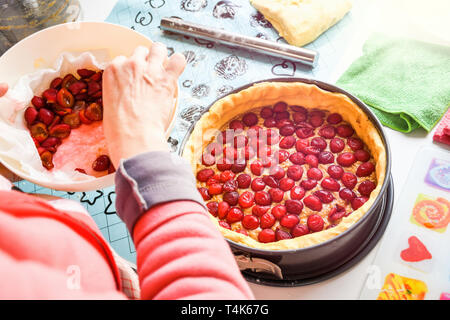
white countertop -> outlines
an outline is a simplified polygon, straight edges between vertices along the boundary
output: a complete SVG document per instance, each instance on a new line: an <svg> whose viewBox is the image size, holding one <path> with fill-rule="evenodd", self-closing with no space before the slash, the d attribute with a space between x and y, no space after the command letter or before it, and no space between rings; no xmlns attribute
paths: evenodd
<svg viewBox="0 0 450 320"><path fill-rule="evenodd" d="M257 299L358 299L360 291L368 273L368 269L375 256L377 246L374 250L360 262L349 270L344 273L326 281L317 284L302 287L286 288L273 287L251 284L249 284ZM392 174L394 182L394 186L395 200L399 196L409 172L416 154L422 146L432 144L432 133L426 134L425 130L416 130L416 132L409 134L405 134L386 128L385 129L392 152ZM104 21L114 6L116 2L115 0L98 0L94 1L86 0L79 0L83 8L83 20L89 20Z"/></svg>

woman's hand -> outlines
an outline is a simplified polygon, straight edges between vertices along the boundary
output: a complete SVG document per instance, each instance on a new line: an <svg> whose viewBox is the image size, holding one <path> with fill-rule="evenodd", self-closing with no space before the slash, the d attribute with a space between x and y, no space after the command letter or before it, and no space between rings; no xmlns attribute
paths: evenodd
<svg viewBox="0 0 450 320"><path fill-rule="evenodd" d="M150 151L164 151L169 149L165 136L165 132L168 126L174 111L177 80L185 68L186 62L183 55L176 53L169 58L167 56L167 49L162 43L153 43L149 51L146 47L138 47L130 58L118 57L105 69L103 76L104 131L108 144L111 159L116 169L120 160L132 157L138 154Z"/></svg>

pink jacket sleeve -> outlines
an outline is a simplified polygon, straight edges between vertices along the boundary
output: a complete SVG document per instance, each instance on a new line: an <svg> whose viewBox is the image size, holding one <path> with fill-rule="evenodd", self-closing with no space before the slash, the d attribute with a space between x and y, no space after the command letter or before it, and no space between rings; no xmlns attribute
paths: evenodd
<svg viewBox="0 0 450 320"><path fill-rule="evenodd" d="M233 256L227 244L219 231L213 224L204 208L196 202L190 201L176 201L158 205L150 209L139 219L134 228L133 236L137 252L137 264L141 287L141 299L254 299L253 295L237 266Z"/></svg>

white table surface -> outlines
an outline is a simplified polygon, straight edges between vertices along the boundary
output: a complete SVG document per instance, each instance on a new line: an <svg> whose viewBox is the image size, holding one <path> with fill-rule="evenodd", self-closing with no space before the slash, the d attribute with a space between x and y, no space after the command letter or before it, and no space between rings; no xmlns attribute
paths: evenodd
<svg viewBox="0 0 450 320"><path fill-rule="evenodd" d="M257 299L339 299L357 299L367 276L369 268L375 257L377 247L359 263L344 273L326 281L317 284L302 287L286 288L273 287L258 285L250 283L250 286L254 293ZM405 134L386 128L385 129L392 152L392 173L394 184L395 200L399 196L409 172L416 154L422 146L432 144L432 132L428 134L423 130L416 130L416 132L409 134ZM117 1L113 0L80 0L83 10L83 20L104 21L107 17Z"/></svg>

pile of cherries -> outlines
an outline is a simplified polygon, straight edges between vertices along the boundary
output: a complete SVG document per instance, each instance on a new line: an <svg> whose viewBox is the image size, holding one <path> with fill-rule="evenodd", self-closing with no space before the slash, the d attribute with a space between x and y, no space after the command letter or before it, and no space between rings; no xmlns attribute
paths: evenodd
<svg viewBox="0 0 450 320"><path fill-rule="evenodd" d="M257 238L263 243L298 237L313 232L318 232L337 225L341 219L360 207L367 201L376 184L372 174L375 168L370 155L362 141L356 136L353 128L343 120L341 115L320 110L309 110L300 106L289 106L284 102L279 102L272 106L263 107L259 111L259 118L256 112L248 112L240 119L231 120L227 129L220 132L215 140L206 147L201 160L203 168L197 172L198 190L206 202L210 213L219 219L219 225L230 230L233 223L240 223L234 230L248 236L248 230L259 231ZM309 209L305 225L300 222L300 217L305 205Z"/></svg>
<svg viewBox="0 0 450 320"><path fill-rule="evenodd" d="M102 77L103 71L97 71L85 69L77 70L78 78L72 74L65 75L64 78L58 77L52 80L48 89L43 92L41 96L34 96L31 101L32 106L30 106L25 110L24 115L25 121L40 156L43 166L48 170L54 169L53 156L61 142L70 135L71 131L79 127L83 124L89 125L96 121L101 121L103 117L102 88ZM109 173L116 171L107 155L100 155L92 165L93 170L98 171L104 171L108 170ZM86 174L85 169L78 168L74 170Z"/></svg>

